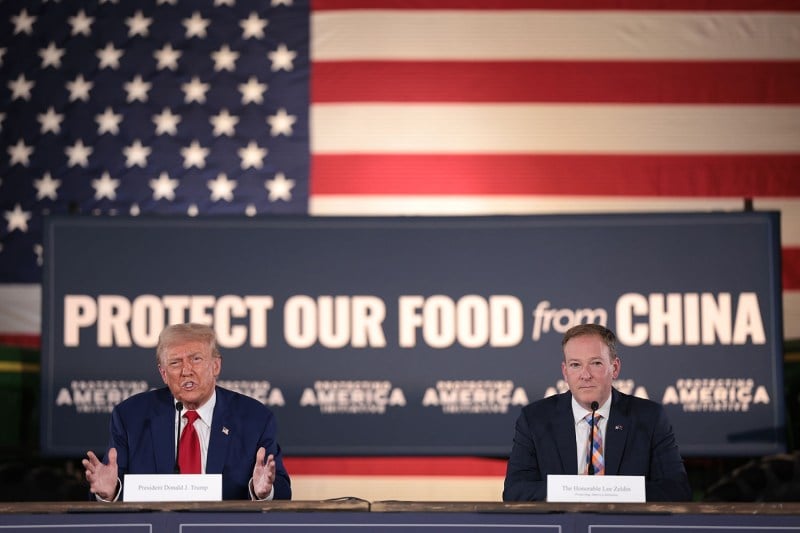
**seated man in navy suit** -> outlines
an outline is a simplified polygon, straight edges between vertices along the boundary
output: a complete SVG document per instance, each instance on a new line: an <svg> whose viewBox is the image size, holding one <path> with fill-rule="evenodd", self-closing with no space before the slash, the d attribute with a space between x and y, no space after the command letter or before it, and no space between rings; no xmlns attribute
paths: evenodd
<svg viewBox="0 0 800 533"><path fill-rule="evenodd" d="M251 499L256 500L291 499L290 479L283 465L280 448L276 439L276 421L271 411L257 400L217 386L216 382L221 370L221 359L213 329L201 324L180 324L167 327L161 333L156 353L159 372L167 387L134 395L115 407L111 416L109 449L102 463L91 450L83 461L91 492L100 500L107 501L120 499L125 474L170 474L183 470L195 473L222 474L223 499ZM194 420L192 427L197 436L193 441L194 449L187 454L195 460L193 465L178 467L176 456L176 438L188 425L187 411ZM181 455L184 464L188 458Z"/></svg>
<svg viewBox="0 0 800 533"><path fill-rule="evenodd" d="M564 475L587 474L594 469L589 452L592 429L600 433L602 462L599 474L645 476L646 501L688 501L692 496L686 472L668 419L660 404L624 394L613 388L612 383L619 375L621 363L616 351L616 336L605 327L594 324L582 324L567 330L562 341L562 373L570 391L534 402L523 408L516 422L515 435L506 473L503 496L504 501L522 501L545 500L547 495L547 474ZM602 416L593 429L588 420L594 411Z"/></svg>

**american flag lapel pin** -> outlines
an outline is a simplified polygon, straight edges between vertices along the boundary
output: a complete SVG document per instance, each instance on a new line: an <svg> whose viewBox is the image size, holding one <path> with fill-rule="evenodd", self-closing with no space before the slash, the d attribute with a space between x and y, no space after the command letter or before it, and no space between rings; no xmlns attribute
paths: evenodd
<svg viewBox="0 0 800 533"><path fill-rule="evenodd" d="M616 425L614 429L617 430L621 430L623 429L623 425L619 424L617 425Z"/></svg>
<svg viewBox="0 0 800 533"><path fill-rule="evenodd" d="M227 427L223 426L222 431L225 435L229 435L229 431L230 431Z"/></svg>

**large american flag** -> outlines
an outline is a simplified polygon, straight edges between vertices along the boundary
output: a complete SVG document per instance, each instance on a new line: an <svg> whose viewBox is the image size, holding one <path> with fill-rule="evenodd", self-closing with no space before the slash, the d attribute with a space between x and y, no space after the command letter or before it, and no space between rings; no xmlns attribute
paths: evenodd
<svg viewBox="0 0 800 533"><path fill-rule="evenodd" d="M36 345L39 339L42 217L49 213L78 213L101 216L157 214L266 216L278 214L345 215L452 215L777 209L782 213L785 337L800 338L800 7L795 0L313 0L126 0L70 1L0 0L0 213L0 342Z"/></svg>

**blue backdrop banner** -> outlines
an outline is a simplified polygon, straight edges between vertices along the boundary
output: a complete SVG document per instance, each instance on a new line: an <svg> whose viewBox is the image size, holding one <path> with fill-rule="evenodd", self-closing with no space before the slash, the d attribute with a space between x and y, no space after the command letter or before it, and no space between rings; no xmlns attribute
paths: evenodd
<svg viewBox="0 0 800 533"><path fill-rule="evenodd" d="M156 368L155 348L159 332L168 323L191 321L214 324L223 356L221 385L258 398L277 414L281 444L286 455L508 455L516 417L524 404L567 389L560 370L562 333L578 322L600 322L617 332L622 366L618 389L662 403L668 411L684 456L761 455L785 450L782 375L779 220L776 213L744 213L451 218L333 218L197 219L54 217L46 221L43 296L42 449L49 454L84 454L87 449L105 449L110 409L130 395L163 385Z"/></svg>

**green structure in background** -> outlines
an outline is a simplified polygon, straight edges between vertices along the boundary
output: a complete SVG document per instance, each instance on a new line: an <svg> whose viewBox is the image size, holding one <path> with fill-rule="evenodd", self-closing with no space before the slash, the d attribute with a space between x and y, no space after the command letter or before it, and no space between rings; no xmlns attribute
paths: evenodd
<svg viewBox="0 0 800 533"><path fill-rule="evenodd" d="M38 403L40 378L40 354L39 350L8 347L0 347L0 418L0 451L4 459L36 454L39 446L38 441Z"/></svg>

